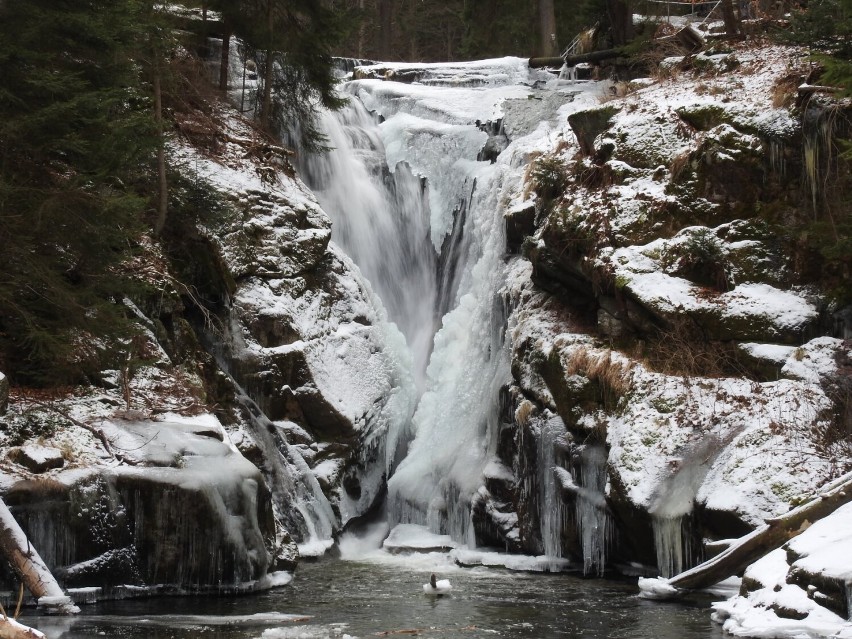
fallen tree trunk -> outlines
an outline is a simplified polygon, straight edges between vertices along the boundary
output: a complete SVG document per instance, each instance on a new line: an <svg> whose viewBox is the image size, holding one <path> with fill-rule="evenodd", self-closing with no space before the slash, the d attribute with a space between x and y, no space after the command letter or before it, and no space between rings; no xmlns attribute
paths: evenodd
<svg viewBox="0 0 852 639"><path fill-rule="evenodd" d="M588 62L592 63L618 57L623 51L619 48L611 49L567 56L563 58L559 57L530 58L529 65L532 68L539 68L549 66L562 66L563 63L569 67Z"/></svg>
<svg viewBox="0 0 852 639"><path fill-rule="evenodd" d="M46 639L45 635L39 631L19 623L13 619L7 618L0 618L0 639Z"/></svg>
<svg viewBox="0 0 852 639"><path fill-rule="evenodd" d="M35 549L31 547L26 536L4 502L0 499L0 552L17 574L30 593L39 600L39 605L49 606L53 611L64 614L75 614L80 610L63 591Z"/></svg>
<svg viewBox="0 0 852 639"><path fill-rule="evenodd" d="M852 501L852 473L848 473L830 484L818 497L778 517L766 521L764 525L738 540L721 553L701 564L666 580L647 580L643 590L648 589L652 598L674 598L682 591L707 588L733 575L741 574L749 565L804 531L814 522L832 513L841 506Z"/></svg>

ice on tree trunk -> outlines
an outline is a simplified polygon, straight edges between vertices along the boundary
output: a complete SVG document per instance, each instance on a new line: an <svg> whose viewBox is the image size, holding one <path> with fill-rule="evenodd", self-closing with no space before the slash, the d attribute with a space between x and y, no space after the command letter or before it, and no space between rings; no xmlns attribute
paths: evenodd
<svg viewBox="0 0 852 639"><path fill-rule="evenodd" d="M19 576L32 595L38 599L40 605L47 606L62 614L76 614L80 610L63 591L35 549L30 546L26 536L4 502L0 499L0 551Z"/></svg>

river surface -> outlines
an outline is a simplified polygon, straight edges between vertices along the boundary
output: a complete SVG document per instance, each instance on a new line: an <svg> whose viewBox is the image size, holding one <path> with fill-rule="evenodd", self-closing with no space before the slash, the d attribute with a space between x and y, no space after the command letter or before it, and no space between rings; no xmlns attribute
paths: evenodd
<svg viewBox="0 0 852 639"><path fill-rule="evenodd" d="M87 605L80 616L72 620L30 616L20 619L45 631L50 639L91 639L99 637L162 639L309 639L390 636L414 636L446 639L500 637L508 639L566 637L635 639L720 639L724 632L709 619L708 599L676 603L657 603L639 599L635 584L562 575L532 574L482 568L461 569L439 559L430 567L425 560L392 559L360 561L327 560L301 564L291 585L263 593L237 597L163 597ZM439 570L439 578L449 578L454 586L450 596L432 597L423 594L422 584L428 581L430 569ZM284 615L298 615L290 621Z"/></svg>

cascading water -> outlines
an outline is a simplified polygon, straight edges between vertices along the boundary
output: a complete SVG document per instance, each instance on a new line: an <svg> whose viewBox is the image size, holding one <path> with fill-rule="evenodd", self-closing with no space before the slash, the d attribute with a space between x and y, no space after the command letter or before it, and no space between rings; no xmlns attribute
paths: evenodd
<svg viewBox="0 0 852 639"><path fill-rule="evenodd" d="M351 99L348 105L337 113L323 112L321 127L334 151L323 154L300 154L301 162L300 171L333 221L333 238L353 259L367 278L387 309L389 319L397 324L406 339L415 361L415 379L422 390L433 336L436 329L437 253L429 240L429 210L422 182L403 164L391 172L385 160L385 148L377 119L367 111L359 100Z"/></svg>
<svg viewBox="0 0 852 639"><path fill-rule="evenodd" d="M662 577L670 577L679 573L698 562L701 548L693 546L690 519L696 494L708 470L711 457L708 450L713 443L706 443L692 451L687 458L682 460L679 469L666 482L649 510L651 514L658 568Z"/></svg>
<svg viewBox="0 0 852 639"><path fill-rule="evenodd" d="M688 543L688 539L683 533L683 522L684 518L682 515L669 517L653 516L652 522L658 569L662 577L669 578L683 571L686 566L685 544Z"/></svg>
<svg viewBox="0 0 852 639"><path fill-rule="evenodd" d="M357 81L343 85L351 103L338 113L323 113L321 127L334 151L324 155L300 157L300 171L334 222L333 237L353 258L385 305L389 318L399 326L412 351L421 399L412 421L413 438L407 456L389 478L389 523L418 523L473 545L470 499L482 483L482 470L496 451L499 388L509 380L509 359L503 341L506 317L498 292L504 280L502 205L508 174L517 180L521 172L499 161L493 164L476 159L489 137L475 123L488 120L502 97L526 97L530 89L508 82L530 74L523 60L505 60L498 86L475 90L441 86L405 88L401 97L391 82ZM478 76L471 87L492 83Z"/></svg>
<svg viewBox="0 0 852 639"><path fill-rule="evenodd" d="M235 399L243 408L254 438L266 453L264 470L272 492L276 516L285 521L287 530L292 533L298 542L300 554L304 556L322 555L333 543L334 525L336 517L332 508L310 468L298 450L289 444L283 431L272 422L231 374L226 373L235 391ZM216 355L221 369L224 373L230 368L224 356L215 349L211 349ZM240 347L239 340L231 338L232 346Z"/></svg>

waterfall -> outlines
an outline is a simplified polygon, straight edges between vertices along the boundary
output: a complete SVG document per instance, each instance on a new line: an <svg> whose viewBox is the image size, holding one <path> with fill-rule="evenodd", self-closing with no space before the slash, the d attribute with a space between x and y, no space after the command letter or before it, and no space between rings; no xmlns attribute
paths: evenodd
<svg viewBox="0 0 852 639"><path fill-rule="evenodd" d="M333 543L335 514L312 471L298 450L288 443L285 433L270 420L238 382L228 373L229 367L223 356L213 350L221 370L226 374L235 391L235 399L243 408L248 419L252 436L265 453L264 471L273 497L273 503L277 516L286 521L286 528L298 542L300 554L304 556L322 555Z"/></svg>
<svg viewBox="0 0 852 639"><path fill-rule="evenodd" d="M321 128L334 151L323 154L300 154L300 172L333 222L333 238L353 259L368 280L386 308L389 318L403 333L415 360L414 373L418 388L422 390L425 384L425 372L438 319L436 312L438 254L429 240L429 204L423 183L404 163L391 169L385 160L386 152L377 117L369 113L358 99L352 98L346 107L335 113L322 112Z"/></svg>
<svg viewBox="0 0 852 639"><path fill-rule="evenodd" d="M517 97L513 108L520 117L539 118L539 105L531 104L532 86L556 80L552 75L529 69L526 60L508 59L416 67L417 83L407 84L373 79L348 81L340 86L350 101L341 111L321 114L321 128L333 150L321 156L298 152L299 171L333 221L332 238L354 261L405 338L411 353L420 401L410 421L410 432L393 436L398 445L387 468L388 482L387 507L389 524L415 523L475 546L471 509L472 499L484 481L483 470L496 453L499 427L499 391L511 380L509 351L504 338L508 312L500 294L506 279L504 212L512 198L522 192L523 170L535 145L516 145L503 135L499 150L483 154L493 124L502 121L501 101ZM557 556L565 512L547 513L554 500L546 498L548 548ZM548 136L547 122L534 133Z"/></svg>
<svg viewBox="0 0 852 639"><path fill-rule="evenodd" d="M300 171L333 221L333 238L354 260L405 337L413 357L420 402L411 422L411 435L397 437L399 457L407 450L405 460L389 466L388 513L390 523L416 523L474 545L470 499L482 483L482 470L496 449L499 388L510 379L509 357L504 344L506 312L498 293L504 280L502 200L509 166L476 159L489 136L458 110L460 104L474 96L491 111L501 96L495 89L485 89L485 95L456 87L428 87L428 98L395 96L392 83L366 80L342 85L351 100L340 112L322 114L322 129L334 151L321 155L300 154ZM526 96L529 89L514 87L500 90ZM521 69L522 62L501 62Z"/></svg>

